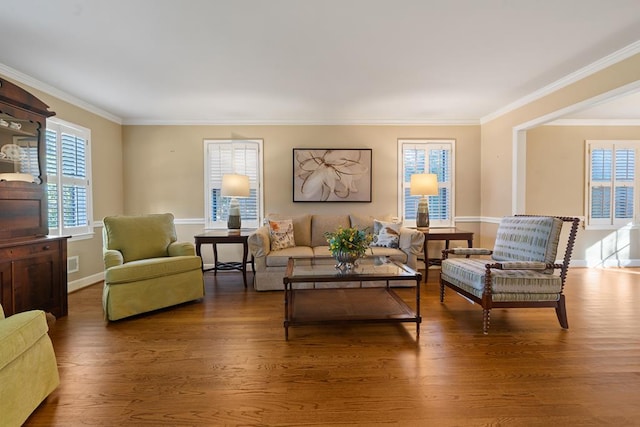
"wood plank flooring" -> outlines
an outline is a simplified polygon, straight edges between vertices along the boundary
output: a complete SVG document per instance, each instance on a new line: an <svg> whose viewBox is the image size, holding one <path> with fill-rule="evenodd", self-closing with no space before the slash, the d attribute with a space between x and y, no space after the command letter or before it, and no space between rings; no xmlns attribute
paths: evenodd
<svg viewBox="0 0 640 427"><path fill-rule="evenodd" d="M438 303L437 271L432 271L422 293L422 323L420 340L416 341L414 324L362 324L343 326L302 326L290 328L290 341L284 341L282 293L245 290L239 273L206 274L206 297L201 301L109 324L102 319L100 283L69 295L69 316L58 320L51 330L61 377L61 384L25 423L29 426L78 426L82 425L133 426L300 425L311 426L344 425L459 426L640 425L640 269L570 269L566 294L570 330L561 330L553 309L522 309L492 310L490 335L481 333L481 309L448 290L444 304ZM414 292L408 289L401 291L409 302Z"/></svg>

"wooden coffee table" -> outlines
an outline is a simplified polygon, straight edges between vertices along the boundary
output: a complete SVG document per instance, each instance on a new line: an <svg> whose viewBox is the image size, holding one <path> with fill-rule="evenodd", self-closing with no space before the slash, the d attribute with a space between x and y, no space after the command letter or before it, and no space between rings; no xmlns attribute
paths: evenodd
<svg viewBox="0 0 640 427"><path fill-rule="evenodd" d="M285 297L284 306L284 317L285 339L288 339L288 326L333 323L361 322L365 323L380 322L409 322L416 323L416 337L419 337L421 319L420 312L420 286L422 278L420 273L402 264L392 261L385 257L369 257L359 260L357 266L346 275L335 268L336 261L332 258L297 258L289 258L286 274L283 280ZM415 303L412 307L399 296L389 284L401 280L415 281ZM372 287L370 282L382 282L382 286Z"/></svg>

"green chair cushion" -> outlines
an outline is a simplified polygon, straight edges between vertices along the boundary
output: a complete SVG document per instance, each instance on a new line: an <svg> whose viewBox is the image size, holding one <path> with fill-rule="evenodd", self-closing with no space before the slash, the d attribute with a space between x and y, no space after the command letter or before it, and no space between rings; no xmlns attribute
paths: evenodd
<svg viewBox="0 0 640 427"><path fill-rule="evenodd" d="M174 257L164 257L133 261L122 265L109 268L105 272L105 282L111 285L129 283L144 280L172 275L189 271L201 269L201 258L197 256L176 256Z"/></svg>

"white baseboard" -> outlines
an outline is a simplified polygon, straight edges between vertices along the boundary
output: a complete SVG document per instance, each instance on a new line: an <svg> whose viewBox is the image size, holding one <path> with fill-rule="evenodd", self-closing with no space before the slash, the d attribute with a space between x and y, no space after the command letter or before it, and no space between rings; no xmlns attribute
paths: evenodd
<svg viewBox="0 0 640 427"><path fill-rule="evenodd" d="M70 293L89 286L104 280L104 272L100 272L93 275L76 280L68 283L67 288L68 286L68 293Z"/></svg>

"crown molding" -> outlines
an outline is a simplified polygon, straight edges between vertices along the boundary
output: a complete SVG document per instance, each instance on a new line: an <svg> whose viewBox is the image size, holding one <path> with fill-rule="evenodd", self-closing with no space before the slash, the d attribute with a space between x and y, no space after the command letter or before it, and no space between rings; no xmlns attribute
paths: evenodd
<svg viewBox="0 0 640 427"><path fill-rule="evenodd" d="M476 119L438 119L430 120L420 119L400 120L394 119L386 120L382 119L378 120L288 120L192 120L168 120L126 119L121 124L126 125L159 126L241 126L271 126L275 125L284 126L335 125L385 126L480 126L480 121Z"/></svg>
<svg viewBox="0 0 640 427"><path fill-rule="evenodd" d="M122 124L122 119L106 111L94 106L71 95L12 68L0 63L0 73L7 77L36 89L90 112L109 120L118 124Z"/></svg>
<svg viewBox="0 0 640 427"><path fill-rule="evenodd" d="M640 40L631 44L599 60L576 71L508 105L480 119L480 124L484 124L496 118L550 94L558 90L576 82L637 54L640 53Z"/></svg>
<svg viewBox="0 0 640 427"><path fill-rule="evenodd" d="M559 119L545 124L542 126L640 126L640 119Z"/></svg>

